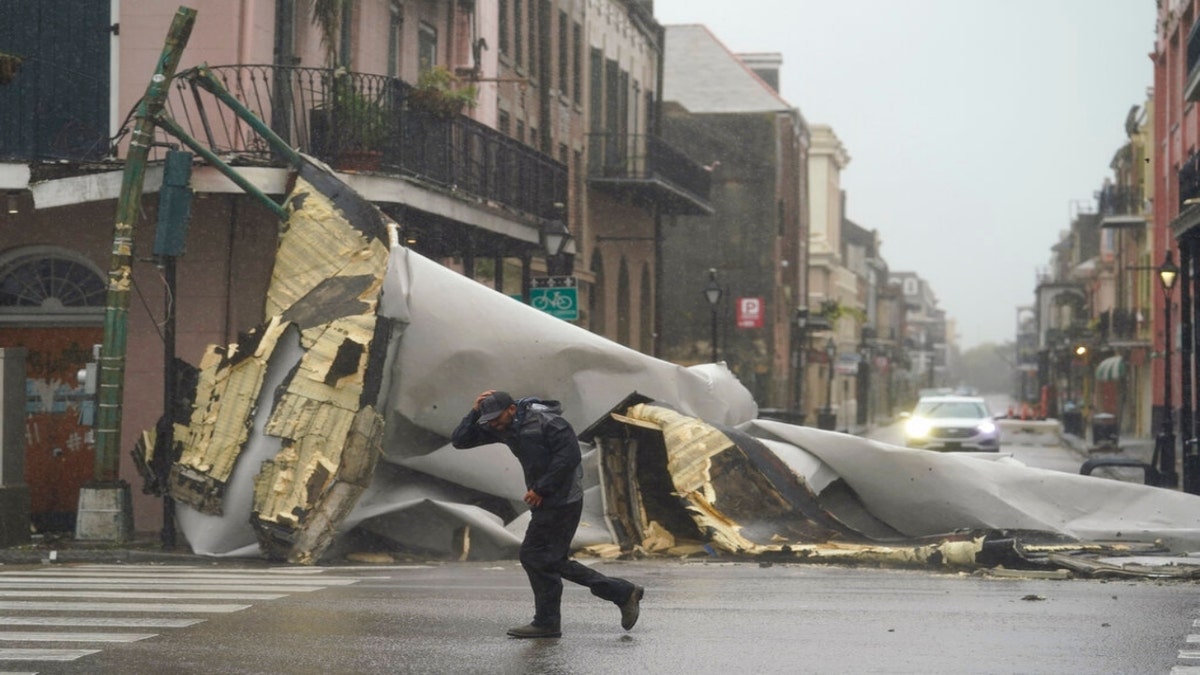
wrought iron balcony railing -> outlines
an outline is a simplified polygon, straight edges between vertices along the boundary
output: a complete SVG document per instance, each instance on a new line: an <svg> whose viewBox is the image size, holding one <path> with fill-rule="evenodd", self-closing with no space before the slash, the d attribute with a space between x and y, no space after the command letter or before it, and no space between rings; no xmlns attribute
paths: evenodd
<svg viewBox="0 0 1200 675"><path fill-rule="evenodd" d="M1189 101L1200 100L1200 20L1192 24L1187 39L1185 65L1186 63L1184 94L1184 100Z"/></svg>
<svg viewBox="0 0 1200 675"><path fill-rule="evenodd" d="M1099 212L1102 218L1114 216L1140 216L1144 214L1143 195L1140 188L1126 186L1108 185L1099 192Z"/></svg>
<svg viewBox="0 0 1200 675"><path fill-rule="evenodd" d="M1133 341L1139 338L1138 312L1122 309L1115 309L1110 311L1102 312L1099 317L1098 327L1102 340L1107 343Z"/></svg>
<svg viewBox="0 0 1200 675"><path fill-rule="evenodd" d="M558 217L557 204L567 203L567 167L543 154L461 114L420 107L412 86L397 78L325 69L265 65L213 66L209 70L236 98L292 146L338 168L353 160L355 168L405 175L454 191L544 218ZM219 155L271 164L277 163L268 145L226 107L209 94L181 77L168 102L168 112L182 127Z"/></svg>
<svg viewBox="0 0 1200 675"><path fill-rule="evenodd" d="M664 207L666 212L692 215L711 214L712 209L708 202L711 182L709 171L655 135L649 134L625 134L598 132L589 134L589 155L588 178L593 184L625 190L635 190Z"/></svg>
<svg viewBox="0 0 1200 675"><path fill-rule="evenodd" d="M1179 188L1180 210L1185 209L1189 204L1189 200L1200 199L1200 153L1194 153L1180 167L1178 174Z"/></svg>

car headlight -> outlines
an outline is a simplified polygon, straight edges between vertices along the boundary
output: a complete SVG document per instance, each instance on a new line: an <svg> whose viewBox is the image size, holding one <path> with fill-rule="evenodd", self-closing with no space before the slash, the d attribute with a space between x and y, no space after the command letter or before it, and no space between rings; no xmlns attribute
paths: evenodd
<svg viewBox="0 0 1200 675"><path fill-rule="evenodd" d="M931 427L930 422L924 418L914 417L908 420L905 426L906 434L911 438L924 438L929 434Z"/></svg>
<svg viewBox="0 0 1200 675"><path fill-rule="evenodd" d="M991 434L995 432L997 428L994 422L990 421L985 421L978 425L977 429L980 433L987 434Z"/></svg>

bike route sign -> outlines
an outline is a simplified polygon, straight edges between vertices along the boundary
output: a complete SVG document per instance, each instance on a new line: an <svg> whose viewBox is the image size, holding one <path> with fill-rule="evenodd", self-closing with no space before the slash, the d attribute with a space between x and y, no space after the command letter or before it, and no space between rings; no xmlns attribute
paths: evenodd
<svg viewBox="0 0 1200 675"><path fill-rule="evenodd" d="M541 310L559 319L570 321L574 321L579 319L577 284L575 276L533 277L530 292L530 304L533 308Z"/></svg>

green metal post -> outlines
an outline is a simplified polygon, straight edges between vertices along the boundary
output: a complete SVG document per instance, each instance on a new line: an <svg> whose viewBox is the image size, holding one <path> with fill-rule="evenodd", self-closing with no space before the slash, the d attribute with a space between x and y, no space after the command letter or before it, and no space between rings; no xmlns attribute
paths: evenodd
<svg viewBox="0 0 1200 675"><path fill-rule="evenodd" d="M182 142L211 165L274 213L281 220L287 220L288 214L286 210L216 155L210 150L199 143L184 130L181 126L168 116L164 115L158 115L158 123L163 129ZM296 155L298 163L300 157Z"/></svg>
<svg viewBox="0 0 1200 675"><path fill-rule="evenodd" d="M120 433L127 338L127 322L132 280L133 236L139 214L149 148L155 131L155 116L162 108L169 91L168 86L175 72L195 22L196 10L181 6L177 11L168 32L156 70L136 112L136 121L127 155L114 224L112 255L108 280L103 342L100 360L94 474L95 483L113 483L118 480Z"/></svg>

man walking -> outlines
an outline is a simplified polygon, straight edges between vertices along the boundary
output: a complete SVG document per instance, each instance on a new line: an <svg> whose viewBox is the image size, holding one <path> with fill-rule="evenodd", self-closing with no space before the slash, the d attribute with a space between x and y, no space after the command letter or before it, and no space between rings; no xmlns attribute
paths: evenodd
<svg viewBox="0 0 1200 675"><path fill-rule="evenodd" d="M561 416L560 402L529 397L515 400L506 392L489 390L481 393L451 436L455 448L467 448L498 442L506 444L522 466L527 491L523 499L531 510L531 518L520 551L520 561L528 576L535 598L535 613L531 623L508 630L507 635L517 638L561 637L560 605L564 579L588 587L593 595L612 602L620 607L622 628L629 631L638 619L644 588L623 579L606 576L569 558L570 545L580 521L583 503L581 453L576 435L570 424Z"/></svg>

